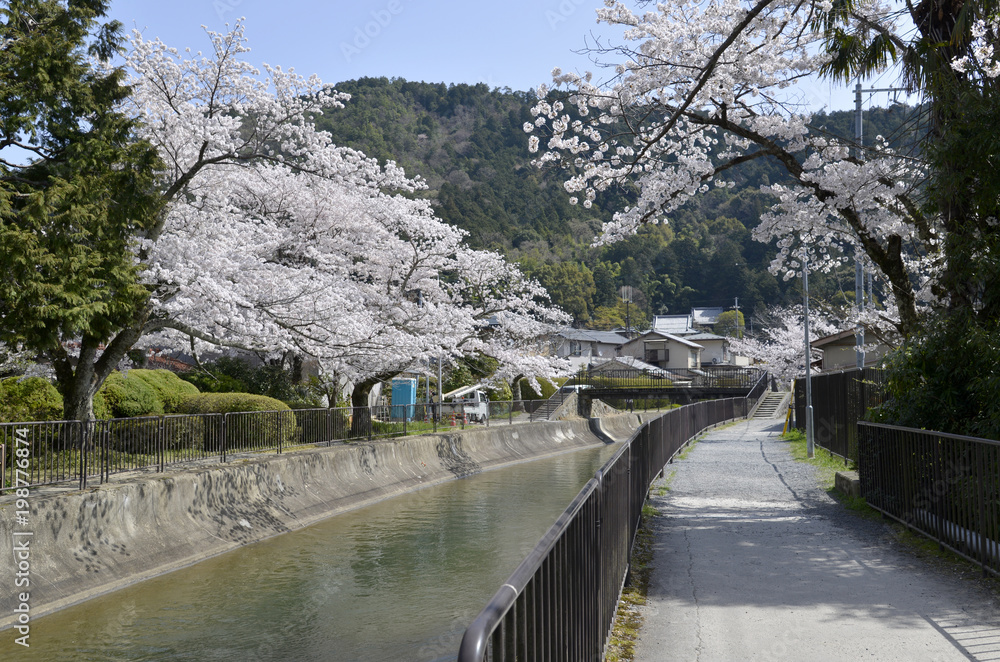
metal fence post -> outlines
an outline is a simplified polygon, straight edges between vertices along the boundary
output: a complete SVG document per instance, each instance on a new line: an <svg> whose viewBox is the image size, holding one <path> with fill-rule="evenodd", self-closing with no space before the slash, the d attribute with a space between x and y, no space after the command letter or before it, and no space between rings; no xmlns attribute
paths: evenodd
<svg viewBox="0 0 1000 662"><path fill-rule="evenodd" d="M85 434L81 427L81 422L77 421L71 424L75 428L77 432L76 436L78 440L78 447L80 456L79 461L79 466L80 476L79 487L81 490L86 488L86 443Z"/></svg>
<svg viewBox="0 0 1000 662"><path fill-rule="evenodd" d="M102 454L100 482L103 484L110 476L111 452L111 437L109 428L103 431L101 442Z"/></svg>
<svg viewBox="0 0 1000 662"><path fill-rule="evenodd" d="M165 431L165 419L164 415L159 417L157 436L157 443L159 455L159 464L158 471L163 473L165 465L166 438Z"/></svg>

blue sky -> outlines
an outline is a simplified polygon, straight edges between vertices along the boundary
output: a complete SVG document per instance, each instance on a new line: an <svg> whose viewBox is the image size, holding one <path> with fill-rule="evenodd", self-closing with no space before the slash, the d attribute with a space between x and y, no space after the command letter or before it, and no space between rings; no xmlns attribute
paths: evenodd
<svg viewBox="0 0 1000 662"><path fill-rule="evenodd" d="M252 62L292 67L301 75L318 74L323 81L331 84L364 76L400 77L417 81L455 83L486 83L492 87L508 87L526 91L549 81L552 68L558 66L566 70L594 70L599 80L605 77L583 55L574 53L594 43L593 37L621 44L616 32L596 23L594 10L601 0L510 0L488 3L448 0L367 0L323 2L312 0L112 0L111 15L130 29L137 26L147 38L158 37L175 48L208 49L208 42L201 25L220 31L240 17L245 17ZM813 109L853 109L853 93L833 88L827 83L815 82L802 87L803 100ZM884 98L875 104L887 105Z"/></svg>

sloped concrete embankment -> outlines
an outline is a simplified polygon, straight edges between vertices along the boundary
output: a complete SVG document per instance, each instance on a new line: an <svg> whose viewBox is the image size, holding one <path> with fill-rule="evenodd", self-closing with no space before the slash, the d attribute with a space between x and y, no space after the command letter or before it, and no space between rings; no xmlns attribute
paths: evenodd
<svg viewBox="0 0 1000 662"><path fill-rule="evenodd" d="M606 417L607 432L600 429L595 421L579 420L496 427L325 448L255 458L106 485L80 492L31 496L30 526L18 525L17 531L30 530L30 587L0 592L0 629L14 625L20 592L28 592L31 617L36 617L141 580L183 567L243 545L302 527L327 517L424 487L499 466L627 438L640 424L637 416ZM14 502L0 504L0 535L7 546L13 540ZM0 576L13 587L16 570L13 553L0 554Z"/></svg>

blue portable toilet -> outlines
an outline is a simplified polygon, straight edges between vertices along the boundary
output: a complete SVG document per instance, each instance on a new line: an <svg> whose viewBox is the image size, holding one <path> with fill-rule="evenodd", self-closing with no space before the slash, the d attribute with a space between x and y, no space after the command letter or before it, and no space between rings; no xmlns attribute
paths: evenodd
<svg viewBox="0 0 1000 662"><path fill-rule="evenodd" d="M390 415L392 419L410 421L414 417L417 392L417 380L413 378L396 378L391 381L392 386Z"/></svg>

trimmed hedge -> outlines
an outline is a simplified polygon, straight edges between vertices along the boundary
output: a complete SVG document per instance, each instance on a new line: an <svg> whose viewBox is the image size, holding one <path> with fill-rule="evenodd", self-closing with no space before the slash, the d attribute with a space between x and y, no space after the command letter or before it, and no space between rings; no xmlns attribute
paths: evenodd
<svg viewBox="0 0 1000 662"><path fill-rule="evenodd" d="M113 372L106 380L100 391L112 418L125 418L164 414L164 405L156 390L138 377L134 376L123 377L120 372Z"/></svg>
<svg viewBox="0 0 1000 662"><path fill-rule="evenodd" d="M297 423L294 413L284 402L265 396L243 393L202 393L186 397L177 412L189 414L219 414L243 412L279 412L275 414L263 414L257 417L252 416L230 417L227 429L227 447L231 450L238 450L242 448L266 446L276 446L280 440L281 445L288 444L297 434ZM211 450L217 449L206 440L205 448Z"/></svg>
<svg viewBox="0 0 1000 662"><path fill-rule="evenodd" d="M17 422L61 420L63 415L63 399L54 386L42 377L11 377L0 381L0 422Z"/></svg>
<svg viewBox="0 0 1000 662"><path fill-rule="evenodd" d="M290 410L289 406L282 401L266 396L243 393L198 393L200 394L185 396L177 410L178 413L195 414L244 412L261 411L279 411Z"/></svg>
<svg viewBox="0 0 1000 662"><path fill-rule="evenodd" d="M152 388L162 402L164 412L169 413L177 412L183 401L187 398L200 393L199 389L193 383L184 380L171 371L163 369L152 370L144 369L133 369L128 372L128 378L136 377Z"/></svg>

